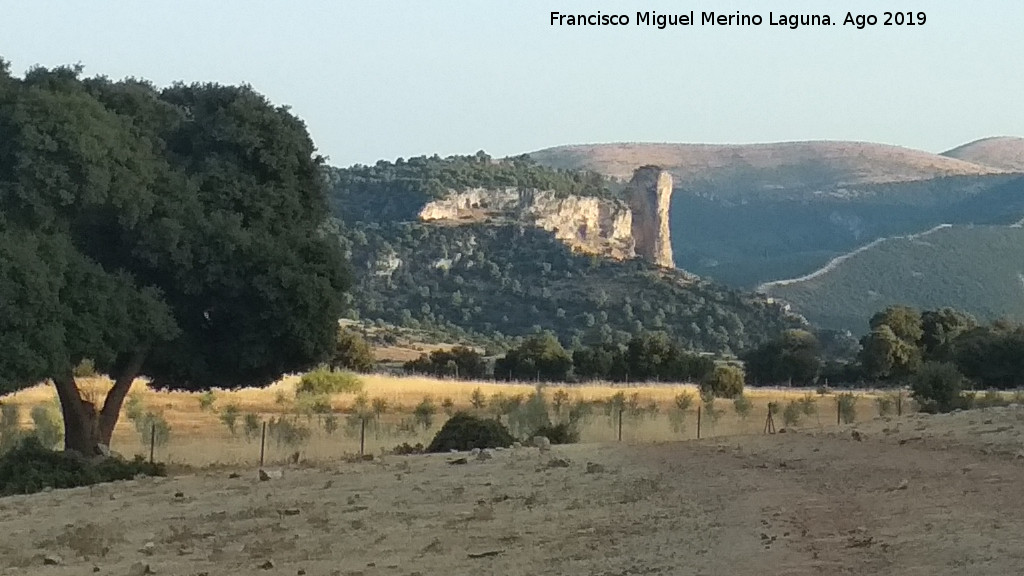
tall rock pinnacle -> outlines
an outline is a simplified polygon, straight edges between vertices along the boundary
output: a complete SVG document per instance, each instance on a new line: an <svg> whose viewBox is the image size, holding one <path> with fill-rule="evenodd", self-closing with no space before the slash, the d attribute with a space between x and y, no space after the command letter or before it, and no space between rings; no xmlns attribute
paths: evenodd
<svg viewBox="0 0 1024 576"><path fill-rule="evenodd" d="M636 170L627 188L627 195L632 214L632 231L635 241L635 250L639 256L659 266L675 268L670 240L669 213L673 182L670 174L656 166L643 166Z"/></svg>

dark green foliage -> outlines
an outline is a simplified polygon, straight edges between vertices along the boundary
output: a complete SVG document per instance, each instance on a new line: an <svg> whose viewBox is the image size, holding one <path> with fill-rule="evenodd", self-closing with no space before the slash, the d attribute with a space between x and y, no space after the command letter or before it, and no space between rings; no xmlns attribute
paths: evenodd
<svg viewBox="0 0 1024 576"><path fill-rule="evenodd" d="M344 288L349 285L341 249L326 227L329 215L321 161L302 121L248 87L179 83L161 90L139 81L112 82L104 78L81 80L79 68L33 69L23 79L0 82L0 306L0 392L22 388L49 377L57 381L71 422L66 423L69 446L87 453L104 438L94 438L70 373L86 358L93 360L96 371L126 382L143 375L156 387L195 390L267 385L286 373L304 370L328 359L334 347ZM100 436L110 436L120 406L113 402L101 420Z"/></svg>
<svg viewBox="0 0 1024 576"><path fill-rule="evenodd" d="M836 395L836 401L837 409L841 422L845 424L850 424L855 422L856 418L856 405L859 398L852 393L846 392Z"/></svg>
<svg viewBox="0 0 1024 576"><path fill-rule="evenodd" d="M745 371L751 382L761 385L768 385L785 383L800 386L812 385L818 375L821 365L821 349L817 339L813 334L805 330L794 329L785 331L781 337L771 341L751 351L743 356Z"/></svg>
<svg viewBox="0 0 1024 576"><path fill-rule="evenodd" d="M457 346L448 350L434 350L428 355L423 353L418 359L406 362L403 366L407 371L437 376L470 380L484 378L487 372L487 365L482 355L474 350L464 346Z"/></svg>
<svg viewBox="0 0 1024 576"><path fill-rule="evenodd" d="M1020 297L1020 280L1017 273L1024 265L1024 229L1007 226L956 226L939 229L918 239L903 238L886 240L847 259L830 272L805 281L771 288L770 294L784 299L817 326L848 329L861 334L867 329L865 321L885 303L904 303L920 308L935 309L950 306L988 323L1002 317L1024 322L1024 301ZM1024 179L1018 179L1015 203L1024 200ZM1010 223L1021 218L1019 211L1005 213Z"/></svg>
<svg viewBox="0 0 1024 576"><path fill-rule="evenodd" d="M405 455L422 454L426 451L422 443L416 443L415 445L411 445L407 442L403 442L402 444L396 446L390 450L390 454L401 455Z"/></svg>
<svg viewBox="0 0 1024 576"><path fill-rule="evenodd" d="M911 389L915 399L920 405L923 412L947 412L959 407L964 407L961 397L964 378L954 364L938 362L926 362L911 380Z"/></svg>
<svg viewBox="0 0 1024 576"><path fill-rule="evenodd" d="M730 399L742 395L744 384L744 374L742 369L736 366L725 365L715 367L714 371L701 382L700 387L702 396L711 397L726 398Z"/></svg>
<svg viewBox="0 0 1024 576"><path fill-rule="evenodd" d="M358 372L367 372L372 371L375 361L372 350L368 342L357 332L350 329L343 328L339 330L337 343L329 363L332 369L352 370Z"/></svg>
<svg viewBox="0 0 1024 576"><path fill-rule="evenodd" d="M539 427L530 436L543 436L548 438L552 444L570 444L579 442L579 432L574 424L567 422L564 422L556 424Z"/></svg>
<svg viewBox="0 0 1024 576"><path fill-rule="evenodd" d="M434 193L423 192L435 172L466 174L447 185L442 177L429 186L494 187L496 180L478 174L475 161L429 159L432 169L417 161L386 163L331 172L331 193L342 239L358 274L348 307L350 314L405 327L443 330L458 339L492 343L503 349L515 346L515 338L550 330L564 343L623 344L646 328L666 331L687 350L741 351L801 322L776 304L690 277L682 272L663 270L641 260L619 262L575 252L545 231L526 225L495 222L442 225L417 222L417 212Z"/></svg>
<svg viewBox="0 0 1024 576"><path fill-rule="evenodd" d="M426 450L431 453L446 452L453 450L469 450L475 448L485 448L508 447L512 445L514 439L506 427L496 420L490 419L484 419L462 412L458 412L449 419L436 434Z"/></svg>
<svg viewBox="0 0 1024 576"><path fill-rule="evenodd" d="M69 488L119 480L133 479L138 473L153 476L164 476L166 472L164 465L159 463L151 464L139 457L132 461L127 461L117 458L105 458L97 462L93 462L73 452L57 452L45 447L33 436L28 436L16 447L0 456L0 496L38 492L46 488Z"/></svg>
<svg viewBox="0 0 1024 576"><path fill-rule="evenodd" d="M937 178L907 182L849 186L824 177L812 187L786 188L747 185L743 183L703 182L699 185L700 194L684 193L698 188L682 185L673 197L671 207L672 242L677 264L686 269L733 286L751 288L770 280L799 277L819 269L831 259L860 247L872 239L918 233L940 224L1012 224L1024 215L1024 180L1019 175ZM919 266L935 257L943 261L947 244L959 242L966 246L950 254L973 271L1001 278L999 287L972 286L977 292L1011 296L1013 285L1001 282L1014 276L1009 267L1000 266L1000 258L979 258L973 248L985 245L981 234L959 226L942 248L911 240L889 240L872 249L872 254L891 256L891 260L846 271L853 259L841 265L841 278L820 277L798 284L778 287L778 294L788 300L804 286L816 291L814 311L806 310L813 322L861 332L869 315L878 308L878 295L868 294L872 288L891 302L909 302L925 307L955 302L941 298L971 284L958 280L981 277L951 270L930 274ZM967 307L970 297L961 298L959 307ZM840 187L841 198L828 193ZM965 231L957 241L951 237ZM938 233L926 238L930 244ZM1000 244L1000 251L1011 247ZM925 272L924 278L912 273Z"/></svg>
<svg viewBox="0 0 1024 576"><path fill-rule="evenodd" d="M296 395L309 394L316 396L360 392L363 388L363 381L357 376L349 372L329 370L321 368L303 375L296 387Z"/></svg>
<svg viewBox="0 0 1024 576"><path fill-rule="evenodd" d="M542 333L525 339L518 347L511 350L502 358L498 359L495 364L495 377L516 380L566 381L573 364L572 358L552 333Z"/></svg>
<svg viewBox="0 0 1024 576"><path fill-rule="evenodd" d="M365 220L412 220L427 201L440 197L450 190L460 191L472 188L495 188L518 187L542 190L552 190L560 195L611 196L610 183L597 174L578 171L560 171L536 165L528 156L522 156L495 161L482 151L472 156L430 157L422 156L394 162L379 161L373 166L355 166L345 169L330 170L328 174L332 191L332 199L346 218Z"/></svg>
<svg viewBox="0 0 1024 576"><path fill-rule="evenodd" d="M624 347L612 344L604 344L576 349L573 353L574 370L578 378L636 382L653 381L677 382L703 379L714 369L713 359L688 352L680 343L674 340L666 332L645 332L632 337Z"/></svg>

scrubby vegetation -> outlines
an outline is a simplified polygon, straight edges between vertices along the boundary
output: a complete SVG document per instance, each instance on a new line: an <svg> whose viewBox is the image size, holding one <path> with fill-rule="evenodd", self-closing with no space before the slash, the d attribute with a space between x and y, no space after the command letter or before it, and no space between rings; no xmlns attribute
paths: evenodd
<svg viewBox="0 0 1024 576"><path fill-rule="evenodd" d="M320 368L303 375L296 387L296 395L326 395L352 393L357 393L363 389L363 383L358 376L349 372L332 370L325 368Z"/></svg>
<svg viewBox="0 0 1024 576"><path fill-rule="evenodd" d="M464 412L459 412L452 416L436 434L425 451L434 453L455 450L469 450L475 448L485 448L508 447L515 441L512 435L506 427L496 420L480 418Z"/></svg>
<svg viewBox="0 0 1024 576"><path fill-rule="evenodd" d="M44 446L35 436L29 435L13 448L0 455L0 496L38 492L46 488L69 488L119 480L133 479L137 475L161 476L166 474L166 469L161 463L151 464L139 457L131 461L110 457L93 461L73 452L56 452Z"/></svg>

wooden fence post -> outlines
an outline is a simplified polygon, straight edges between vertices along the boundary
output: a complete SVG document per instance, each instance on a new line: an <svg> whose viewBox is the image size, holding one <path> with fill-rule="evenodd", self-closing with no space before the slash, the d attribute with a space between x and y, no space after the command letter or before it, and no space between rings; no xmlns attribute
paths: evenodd
<svg viewBox="0 0 1024 576"><path fill-rule="evenodd" d="M701 407L702 406L698 405L697 412L697 439L699 440L701 437Z"/></svg>
<svg viewBox="0 0 1024 576"><path fill-rule="evenodd" d="M261 469L264 466L265 456L265 443L266 437L267 423L264 421L262 424L261 442L260 457L260 461L259 465Z"/></svg>

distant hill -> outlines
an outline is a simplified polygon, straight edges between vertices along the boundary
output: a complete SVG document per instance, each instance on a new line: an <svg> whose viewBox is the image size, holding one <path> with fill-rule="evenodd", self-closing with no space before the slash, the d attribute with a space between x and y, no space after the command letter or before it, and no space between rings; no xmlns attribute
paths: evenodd
<svg viewBox="0 0 1024 576"><path fill-rule="evenodd" d="M805 321L764 297L695 278L680 271L658 267L639 258L619 260L584 252L537 223L549 215L542 210L562 210L563 203L551 202L533 206L527 219L498 216L510 188L526 193L523 198L552 193L581 208L593 203L618 204L602 178L579 171L554 171L518 158L495 161L485 155L467 157L422 157L326 171L340 238L351 261L355 283L348 295L348 317L443 334L460 341L469 340L505 348L517 338L545 330L555 332L565 344L620 342L645 331L664 331L694 350L739 352L769 340L787 328L801 326ZM423 207L445 197L453 207L465 200L464 211L481 213L484 217L461 219L456 209L452 218L426 218Z"/></svg>
<svg viewBox="0 0 1024 576"><path fill-rule="evenodd" d="M1024 174L922 151L887 145L856 142L821 141L742 145L657 144L613 144L560 146L529 154L542 165L560 168L583 168L618 178L637 165L656 164L672 172L675 182L670 221L672 247L677 265L695 274L740 288L753 288L763 282L808 275L832 259L878 238L918 233L944 223L985 225L1014 223L1024 217Z"/></svg>
<svg viewBox="0 0 1024 576"><path fill-rule="evenodd" d="M969 311L983 321L1004 317L1024 321L1024 228L1013 226L944 226L916 235L880 240L838 260L820 271L801 279L770 284L762 287L765 292L789 303L812 322L824 327L866 332L868 317L887 305L900 303L925 308L948 306Z"/></svg>
<svg viewBox="0 0 1024 576"><path fill-rule="evenodd" d="M1024 172L1024 138L1014 137L993 137L978 140L958 147L943 153L943 156L961 160L979 165L1018 172Z"/></svg>
<svg viewBox="0 0 1024 576"><path fill-rule="evenodd" d="M617 178L628 178L636 167L647 164L657 165L672 173L678 187L726 198L736 196L736 192L813 191L847 186L914 181L955 176L973 176L1000 173L1004 170L917 150L874 143L836 141L811 141L762 144L726 145L627 143L561 146L529 153L538 162L552 167L589 170Z"/></svg>

